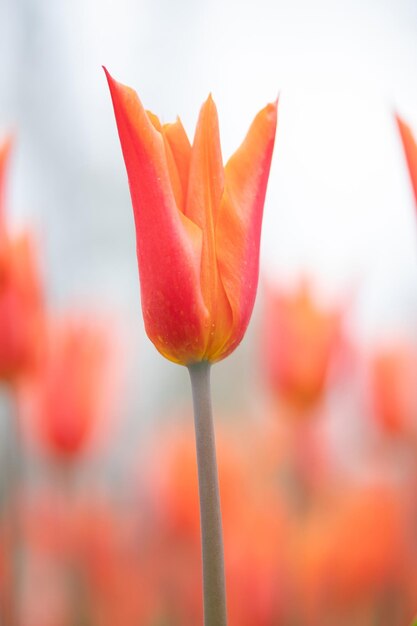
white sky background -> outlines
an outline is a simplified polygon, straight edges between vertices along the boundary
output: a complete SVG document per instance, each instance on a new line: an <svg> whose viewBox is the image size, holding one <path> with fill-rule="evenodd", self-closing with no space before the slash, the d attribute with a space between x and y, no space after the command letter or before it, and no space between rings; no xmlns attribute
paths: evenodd
<svg viewBox="0 0 417 626"><path fill-rule="evenodd" d="M354 310L359 330L365 337L388 331L395 326L417 327L417 225L409 182L391 113L395 106L417 130L417 3L413 0L334 0L256 1L90 0L0 0L0 127L17 129L10 204L16 220L34 220L40 232L51 300L61 304L99 300L129 313L141 325L132 215L126 179L110 99L101 66L105 64L117 80L135 87L145 105L167 122L179 113L191 137L200 106L211 90L218 106L225 159L238 146L256 112L281 92L279 128L266 206L262 250L262 270L279 283L306 271L319 279L325 289L356 298ZM149 377L160 358L141 335L138 340Z"/></svg>

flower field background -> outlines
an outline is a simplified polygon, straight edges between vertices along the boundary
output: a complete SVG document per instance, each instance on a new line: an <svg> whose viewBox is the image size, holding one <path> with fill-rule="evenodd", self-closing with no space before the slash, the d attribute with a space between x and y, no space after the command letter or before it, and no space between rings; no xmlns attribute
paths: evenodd
<svg viewBox="0 0 417 626"><path fill-rule="evenodd" d="M413 2L366 2L338 8L331 2L307 3L206 3L94 2L54 3L5 0L0 7L0 216L0 625L14 626L193 626L202 622L200 531L192 414L185 371L160 359L146 339L140 315L133 223L120 153L101 64L106 63L127 81L140 87L145 106L162 111L167 121L183 110L185 127L192 128L200 103L212 89L221 106L220 122L226 155L240 142L254 111L281 92L277 140L266 203L258 299L248 335L235 354L213 370L215 410L230 626L408 626L417 612L417 225L412 185L393 109L403 117L417 136L417 13Z"/></svg>
<svg viewBox="0 0 417 626"><path fill-rule="evenodd" d="M238 382L227 386L227 398L218 400L218 454L225 539L230 623L238 625L347 624L401 624L409 622L417 603L416 466L417 354L411 339L392 337L366 351L348 331L346 304L323 302L311 281L304 279L290 289L265 286L250 345L245 350L255 374L245 378L244 403L236 410L227 406L242 394ZM190 407L179 398L174 408L165 409L128 458L115 458L113 447L121 429L119 407L122 399L123 361L115 323L86 311L65 313L47 310L41 289L40 260L30 236L11 236L5 227L2 240L1 357L4 394L3 415L5 435L2 446L2 512L1 606L3 623L47 626L85 624L197 624L201 619L199 523L196 465Z"/></svg>

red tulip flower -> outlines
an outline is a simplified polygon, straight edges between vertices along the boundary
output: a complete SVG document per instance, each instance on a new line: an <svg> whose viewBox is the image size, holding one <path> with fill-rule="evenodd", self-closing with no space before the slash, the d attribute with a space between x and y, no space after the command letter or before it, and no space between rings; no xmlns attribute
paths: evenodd
<svg viewBox="0 0 417 626"><path fill-rule="evenodd" d="M192 146L178 117L175 123L162 125L156 116L146 111L134 90L115 81L106 71L129 181L135 220L143 315L148 336L162 354L172 361L186 365L202 361L216 362L231 353L242 340L252 312L258 281L260 236L263 208L275 137L277 118L277 103L268 105L256 116L243 143L223 167L216 107L210 95L202 106Z"/></svg>
<svg viewBox="0 0 417 626"><path fill-rule="evenodd" d="M128 177L135 219L142 308L147 334L161 354L170 360L188 367L193 391L198 467L203 564L204 626L227 626L222 530L210 390L210 365L231 353L241 342L250 319L256 294L259 268L259 252L262 215L277 125L277 103L267 105L255 118L242 145L223 167L216 107L210 95L202 106L192 146L179 119L175 123L162 125L156 116L146 111L133 90L115 81L106 71Z"/></svg>
<svg viewBox="0 0 417 626"><path fill-rule="evenodd" d="M396 116L398 126L402 142L410 176L415 198L415 199L417 205L417 143L409 126L398 116Z"/></svg>
<svg viewBox="0 0 417 626"><path fill-rule="evenodd" d="M103 427L103 420L109 409L110 390L109 341L104 329L86 319L64 318L49 325L45 348L36 375L26 388L23 400L26 413L37 427L37 431L44 446L58 459L69 460L75 458L88 447L94 434L98 434L99 426Z"/></svg>
<svg viewBox="0 0 417 626"><path fill-rule="evenodd" d="M28 232L17 235L11 235L6 222L4 209L6 174L11 143L7 141L0 148L0 380L12 382L34 366L42 342L41 337L43 325L43 294L32 236Z"/></svg>
<svg viewBox="0 0 417 626"><path fill-rule="evenodd" d="M30 235L27 233L15 238L3 240L0 244L1 251L0 256L0 379L10 381L15 380L35 366L39 355L43 325L43 298L33 244Z"/></svg>

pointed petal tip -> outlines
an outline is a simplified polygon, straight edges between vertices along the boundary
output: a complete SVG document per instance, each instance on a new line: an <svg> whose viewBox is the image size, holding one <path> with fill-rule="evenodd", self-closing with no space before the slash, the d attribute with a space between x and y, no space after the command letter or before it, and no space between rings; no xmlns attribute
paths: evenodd
<svg viewBox="0 0 417 626"><path fill-rule="evenodd" d="M108 85L110 89L111 90L113 86L115 86L117 83L113 77L111 75L107 69L103 64L102 67L102 68L105 74L107 81Z"/></svg>
<svg viewBox="0 0 417 626"><path fill-rule="evenodd" d="M131 88L117 81L110 73L104 65L102 65L102 68L105 74L110 90L112 90L112 88L126 88L131 89Z"/></svg>
<svg viewBox="0 0 417 626"><path fill-rule="evenodd" d="M394 110L393 114L397 127L401 137L404 142L408 136L414 139L413 131L411 127L398 112Z"/></svg>
<svg viewBox="0 0 417 626"><path fill-rule="evenodd" d="M279 96L280 98L279 94L276 99L273 101L266 104L258 113L258 115L263 116L274 118L276 119L278 114Z"/></svg>
<svg viewBox="0 0 417 626"><path fill-rule="evenodd" d="M116 81L104 65L102 67L106 77L108 84L110 88L120 85L117 80Z"/></svg>
<svg viewBox="0 0 417 626"><path fill-rule="evenodd" d="M259 115L263 115L268 119L270 120L272 124L276 126L277 122L278 115L279 95L274 102L269 103L260 111Z"/></svg>
<svg viewBox="0 0 417 626"><path fill-rule="evenodd" d="M402 123L404 123L402 118L398 112L395 108L392 108L391 111L393 116L395 120L398 125Z"/></svg>
<svg viewBox="0 0 417 626"><path fill-rule="evenodd" d="M217 113L217 108L211 92L209 92L209 94L202 106L202 109L204 109L208 108L209 110L214 109Z"/></svg>
<svg viewBox="0 0 417 626"><path fill-rule="evenodd" d="M414 127L413 125L409 123L408 119L405 119L396 109L392 109L392 114L396 122L398 127L401 132L409 133L414 138L415 134L414 131Z"/></svg>
<svg viewBox="0 0 417 626"><path fill-rule="evenodd" d="M279 101L279 96L278 96L275 101L272 102L267 105L266 109L270 111L275 115L273 116L277 116Z"/></svg>
<svg viewBox="0 0 417 626"><path fill-rule="evenodd" d="M197 134L199 128L206 128L210 132L214 132L217 138L216 141L220 141L218 134L218 114L216 105L210 92L207 98L203 103L200 110L197 126L195 133Z"/></svg>
<svg viewBox="0 0 417 626"><path fill-rule="evenodd" d="M177 115L176 114L175 121L171 122L167 122L163 124L162 123L162 128L167 131L169 131L174 127L179 127L183 129L184 129L184 125L183 127L182 121L179 115Z"/></svg>

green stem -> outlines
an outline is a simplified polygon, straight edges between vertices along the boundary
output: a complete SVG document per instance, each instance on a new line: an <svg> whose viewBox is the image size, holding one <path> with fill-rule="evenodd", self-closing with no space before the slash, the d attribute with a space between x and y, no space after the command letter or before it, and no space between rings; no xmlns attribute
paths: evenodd
<svg viewBox="0 0 417 626"><path fill-rule="evenodd" d="M222 528L214 430L211 401L210 378L210 364L204 361L189 366L193 398L199 488L203 570L204 622L204 626L226 626L227 622Z"/></svg>

